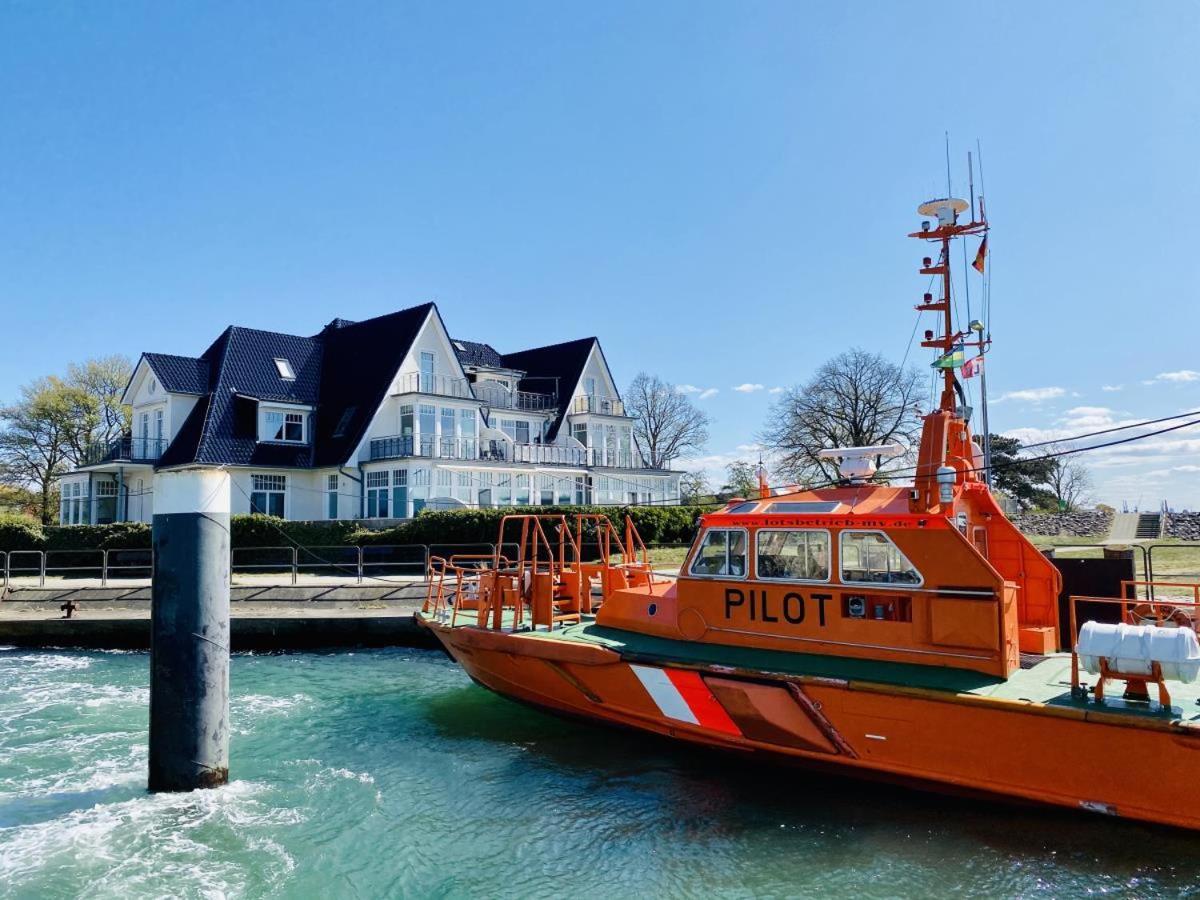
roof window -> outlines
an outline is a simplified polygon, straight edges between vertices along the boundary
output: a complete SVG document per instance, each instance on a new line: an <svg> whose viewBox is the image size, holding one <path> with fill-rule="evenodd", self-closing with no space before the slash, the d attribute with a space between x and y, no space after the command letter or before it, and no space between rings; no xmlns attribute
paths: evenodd
<svg viewBox="0 0 1200 900"><path fill-rule="evenodd" d="M460 341L456 340L452 342L455 348L460 351L466 352L467 350L464 344Z"/></svg>
<svg viewBox="0 0 1200 900"><path fill-rule="evenodd" d="M344 436L352 418L356 410L356 406L349 406L344 411L336 426L332 436L336 438Z"/></svg>
<svg viewBox="0 0 1200 900"><path fill-rule="evenodd" d="M295 373L290 361L284 358L275 358L274 363L281 379L292 381L296 379Z"/></svg>

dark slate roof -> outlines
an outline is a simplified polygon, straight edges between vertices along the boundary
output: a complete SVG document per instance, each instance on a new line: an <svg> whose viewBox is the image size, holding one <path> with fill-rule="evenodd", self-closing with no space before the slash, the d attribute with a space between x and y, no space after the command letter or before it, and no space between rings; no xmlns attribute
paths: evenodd
<svg viewBox="0 0 1200 900"><path fill-rule="evenodd" d="M195 461L209 408L210 397L206 395L199 398L181 426L179 431L157 461L157 467L168 467Z"/></svg>
<svg viewBox="0 0 1200 900"><path fill-rule="evenodd" d="M207 393L209 389L209 365L207 359L155 353L144 353L143 357L149 365L163 389L169 392L195 394L199 395Z"/></svg>
<svg viewBox="0 0 1200 900"><path fill-rule="evenodd" d="M451 341L460 362L464 366L488 367L493 368L505 368L503 358L491 345L484 343L452 338Z"/></svg>
<svg viewBox="0 0 1200 900"><path fill-rule="evenodd" d="M317 338L324 343L324 359L315 429L314 465L339 465L345 463L364 435L376 411L383 401L394 377L431 310L437 311L433 303L421 305L361 322L326 328ZM348 410L352 410L339 437L334 434Z"/></svg>
<svg viewBox="0 0 1200 900"><path fill-rule="evenodd" d="M548 442L553 440L565 418L572 396L572 392L580 378L592 349L598 342L595 336L553 345L503 355L504 367L524 371L528 373L518 386L520 390L545 393L554 391L556 378L559 404L556 418L547 435Z"/></svg>

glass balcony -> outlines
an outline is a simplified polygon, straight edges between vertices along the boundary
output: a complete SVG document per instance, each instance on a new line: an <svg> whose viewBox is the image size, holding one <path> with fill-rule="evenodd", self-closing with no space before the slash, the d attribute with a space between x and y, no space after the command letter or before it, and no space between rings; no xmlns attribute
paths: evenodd
<svg viewBox="0 0 1200 900"><path fill-rule="evenodd" d="M467 399L476 399L471 389L471 385L466 379L442 375L423 373L408 373L400 378L394 394L420 393Z"/></svg>
<svg viewBox="0 0 1200 900"><path fill-rule="evenodd" d="M513 391L498 383L486 381L475 382L472 386L475 397L492 409L508 409L533 412L557 409L558 395L523 391Z"/></svg>
<svg viewBox="0 0 1200 900"><path fill-rule="evenodd" d="M479 442L473 438L442 438L431 435L427 436L401 435L371 439L369 451L371 461L414 457L421 458L470 460L479 459Z"/></svg>
<svg viewBox="0 0 1200 900"><path fill-rule="evenodd" d="M624 406L622 401L618 399L593 395L581 395L573 399L571 411L574 414L590 413L623 417L626 415Z"/></svg>
<svg viewBox="0 0 1200 900"><path fill-rule="evenodd" d="M139 437L126 435L107 443L90 444L85 451L83 465L95 465L101 463L114 461L153 462L160 458L168 443L166 439Z"/></svg>

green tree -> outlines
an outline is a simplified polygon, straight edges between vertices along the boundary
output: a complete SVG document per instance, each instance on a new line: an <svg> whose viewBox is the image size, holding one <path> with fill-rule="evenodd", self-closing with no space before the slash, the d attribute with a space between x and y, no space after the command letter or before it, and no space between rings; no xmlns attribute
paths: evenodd
<svg viewBox="0 0 1200 900"><path fill-rule="evenodd" d="M735 497L749 498L758 496L758 486L757 467L749 462L739 460L726 465L727 477L726 484L722 486L721 493L726 496Z"/></svg>
<svg viewBox="0 0 1200 900"><path fill-rule="evenodd" d="M992 486L1006 494L1023 509L1053 507L1057 501L1053 493L1044 486L1050 481L1055 468L1055 460L1045 459L1023 459L1019 456L1022 446L1018 439L996 434L991 434Z"/></svg>
<svg viewBox="0 0 1200 900"><path fill-rule="evenodd" d="M0 472L8 484L29 489L37 495L37 511L43 524L50 524L56 504L56 479L71 469L74 436L78 429L78 395L58 377L40 378L21 389L21 401L0 410Z"/></svg>

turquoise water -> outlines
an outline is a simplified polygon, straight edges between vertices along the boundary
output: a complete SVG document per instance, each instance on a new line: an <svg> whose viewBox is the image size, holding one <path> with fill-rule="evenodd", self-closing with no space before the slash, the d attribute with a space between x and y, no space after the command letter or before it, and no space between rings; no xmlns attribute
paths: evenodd
<svg viewBox="0 0 1200 900"><path fill-rule="evenodd" d="M242 655L233 659L233 784L217 791L151 796L145 792L148 657L142 654L18 650L0 648L0 895L18 897L379 897L599 897L1045 895L1175 896L1200 893L1200 840L1179 833L1068 813L984 805L812 775L556 719L519 707L478 688L440 653L397 650L334 654Z"/></svg>

